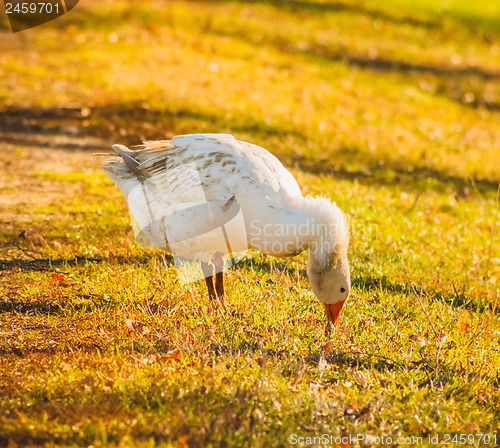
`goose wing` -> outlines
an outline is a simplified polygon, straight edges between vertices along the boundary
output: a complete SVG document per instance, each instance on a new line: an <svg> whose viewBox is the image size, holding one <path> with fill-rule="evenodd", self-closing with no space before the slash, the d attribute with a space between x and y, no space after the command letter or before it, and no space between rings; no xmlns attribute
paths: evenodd
<svg viewBox="0 0 500 448"><path fill-rule="evenodd" d="M172 244L179 249L182 245L182 256L194 256L204 259L217 250L227 252L231 250L225 243L226 238L221 240L219 229L233 220L233 227L245 229L241 215L238 220L239 206L235 198L235 191L239 178L237 167L239 155L235 151L236 142L232 136L224 136L190 135L177 137L169 141L146 142L141 150L132 150L120 145L113 146L120 159L112 159L103 167L107 174L120 188L126 199L135 222L135 233L141 243L147 243L172 250ZM244 232L232 249L237 252L246 249L246 238ZM211 240L202 242L198 236L216 231Z"/></svg>

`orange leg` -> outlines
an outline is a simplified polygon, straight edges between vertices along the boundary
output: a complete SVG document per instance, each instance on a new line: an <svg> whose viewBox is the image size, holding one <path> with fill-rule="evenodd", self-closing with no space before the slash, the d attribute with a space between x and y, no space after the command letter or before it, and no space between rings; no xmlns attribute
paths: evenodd
<svg viewBox="0 0 500 448"><path fill-rule="evenodd" d="M201 266L203 274L204 275L207 286L210 301L213 302L217 299L217 295L214 286L213 278L214 268L213 264L209 263L201 262Z"/></svg>
<svg viewBox="0 0 500 448"><path fill-rule="evenodd" d="M225 306L224 301L225 297L224 284L224 276L223 278L224 273L225 261L224 255L220 252L216 252L214 255L214 264L216 273L215 276L215 290L218 298L222 306Z"/></svg>

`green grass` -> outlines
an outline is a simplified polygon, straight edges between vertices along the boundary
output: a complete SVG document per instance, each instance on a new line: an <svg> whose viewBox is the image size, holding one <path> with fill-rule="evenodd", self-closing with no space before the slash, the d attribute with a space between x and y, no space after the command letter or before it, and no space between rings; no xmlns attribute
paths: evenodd
<svg viewBox="0 0 500 448"><path fill-rule="evenodd" d="M71 446L292 446L290 436L367 435L391 437L396 445L397 437L485 433L500 436L498 284L500 276L499 208L500 123L500 22L498 1L312 1L248 1L200 2L85 2L57 21L22 33L0 32L0 162L2 167L0 223L0 446ZM349 255L354 286L337 333L325 337L323 310L310 290L305 271L306 253L294 259L275 259L254 253L226 274L228 313L211 309L203 283L181 286L168 256L135 243L124 198L99 168L102 160L90 153L107 151L111 143L135 144L147 139L197 132L226 132L268 148L290 168L305 194L331 196L348 215L353 230Z"/></svg>

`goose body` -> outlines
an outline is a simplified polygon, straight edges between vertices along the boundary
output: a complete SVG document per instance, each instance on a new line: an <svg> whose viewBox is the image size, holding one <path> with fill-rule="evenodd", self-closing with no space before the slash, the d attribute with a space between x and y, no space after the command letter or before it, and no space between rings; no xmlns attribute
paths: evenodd
<svg viewBox="0 0 500 448"><path fill-rule="evenodd" d="M313 291L324 305L330 322L337 323L341 308L350 291L350 279L347 251L349 240L349 229L345 216L337 206L325 198L304 197L293 175L267 150L252 144L236 140L233 136L224 134L194 134L177 136L171 140L146 142L141 149L132 150L120 145L112 146L120 157L109 160L103 168L111 179L122 190L139 230L138 235L149 244L163 248L177 256L200 259L203 267L217 256L218 261L225 256L251 248L272 256L294 256L309 248L308 273ZM223 264L215 262L215 269L222 275ZM211 274L203 268L205 278Z"/></svg>

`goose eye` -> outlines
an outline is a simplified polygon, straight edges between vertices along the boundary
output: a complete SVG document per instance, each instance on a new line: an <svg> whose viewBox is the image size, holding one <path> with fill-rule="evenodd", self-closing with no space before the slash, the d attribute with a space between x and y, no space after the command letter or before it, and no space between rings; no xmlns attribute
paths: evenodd
<svg viewBox="0 0 500 448"><path fill-rule="evenodd" d="M340 292L343 293L347 290L343 287L341 289L340 287Z"/></svg>

